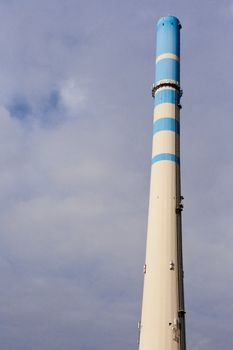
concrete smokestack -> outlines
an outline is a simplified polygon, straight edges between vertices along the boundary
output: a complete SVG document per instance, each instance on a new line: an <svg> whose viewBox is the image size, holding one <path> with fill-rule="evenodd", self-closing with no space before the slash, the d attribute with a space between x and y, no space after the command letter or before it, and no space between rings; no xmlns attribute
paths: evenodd
<svg viewBox="0 0 233 350"><path fill-rule="evenodd" d="M153 143L148 224L146 255L144 270L144 285L141 322L139 324L139 350L185 350L185 321L183 279L182 243L181 214L183 210L180 181L180 98L182 93L180 87L180 33L181 25L178 19L172 16L168 16L160 19L157 24L156 67L155 83L152 90L154 102Z"/></svg>

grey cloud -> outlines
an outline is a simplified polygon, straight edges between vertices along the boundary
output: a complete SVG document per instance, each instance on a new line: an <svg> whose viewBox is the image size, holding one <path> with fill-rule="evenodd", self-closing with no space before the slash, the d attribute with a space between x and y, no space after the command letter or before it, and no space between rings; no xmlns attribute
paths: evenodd
<svg viewBox="0 0 233 350"><path fill-rule="evenodd" d="M138 323L142 292L142 270L145 248L150 166L152 101L150 95L154 72L154 23L160 16L172 13L178 16L183 23L182 38L182 84L184 89L182 117L182 177L185 200L184 223L184 247L188 346L189 350L231 349L232 337L231 291L233 282L231 268L232 227L231 182L232 177L231 142L232 123L231 110L231 34L233 27L232 18L228 13L232 2L203 1L201 11L197 3L168 1L164 4L150 1L103 1L86 3L82 1L38 1L0 1L0 43L1 47L0 68L0 156L1 171L0 184L1 193L0 212L0 265L1 277L0 296L1 346L2 350L39 349L61 350L68 349L136 349Z"/></svg>

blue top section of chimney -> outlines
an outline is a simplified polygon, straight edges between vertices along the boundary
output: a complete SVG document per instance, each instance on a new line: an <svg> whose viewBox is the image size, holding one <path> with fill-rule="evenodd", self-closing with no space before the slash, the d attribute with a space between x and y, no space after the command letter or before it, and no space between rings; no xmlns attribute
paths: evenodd
<svg viewBox="0 0 233 350"><path fill-rule="evenodd" d="M166 16L168 17L163 17L158 21L157 26L157 39L156 54L157 58L160 54L170 53L174 54L179 57L180 55L180 30L181 26L179 21L177 17L171 16Z"/></svg>
<svg viewBox="0 0 233 350"><path fill-rule="evenodd" d="M176 17L172 16L166 16L168 17L163 17L158 21L157 26L156 54L156 83L165 80L173 81L179 84L180 78L180 61L179 63L180 55L180 30L181 26L179 21Z"/></svg>

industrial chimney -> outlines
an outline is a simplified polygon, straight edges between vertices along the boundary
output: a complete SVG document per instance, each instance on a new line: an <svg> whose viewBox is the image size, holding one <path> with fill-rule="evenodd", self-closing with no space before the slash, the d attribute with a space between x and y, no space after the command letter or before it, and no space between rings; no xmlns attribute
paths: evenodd
<svg viewBox="0 0 233 350"><path fill-rule="evenodd" d="M156 67L155 83L152 89L154 102L153 141L149 208L146 255L144 270L144 285L141 320L139 324L139 350L186 350L185 333L185 321L183 275L181 215L183 209L180 180L180 98L182 94L180 86L180 33L181 25L178 19L172 16L168 16L160 19L157 24Z"/></svg>

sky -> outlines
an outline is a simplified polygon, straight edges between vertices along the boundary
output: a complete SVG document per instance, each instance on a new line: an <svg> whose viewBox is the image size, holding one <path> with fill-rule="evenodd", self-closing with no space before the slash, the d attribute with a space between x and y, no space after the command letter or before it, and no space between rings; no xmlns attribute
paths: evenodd
<svg viewBox="0 0 233 350"><path fill-rule="evenodd" d="M137 349L137 323L140 318L149 192L153 102L151 95L154 73L155 25L160 16L176 15L182 23L181 62L182 99L181 138L182 191L184 196L183 229L187 339L187 350L232 350L233 336L233 269L233 205L232 188L233 168L232 145L233 125L232 110L233 72L232 68L233 46L233 2L229 0L216 1L162 0L97 0L0 0L0 267L0 338L1 350L130 350Z"/></svg>

